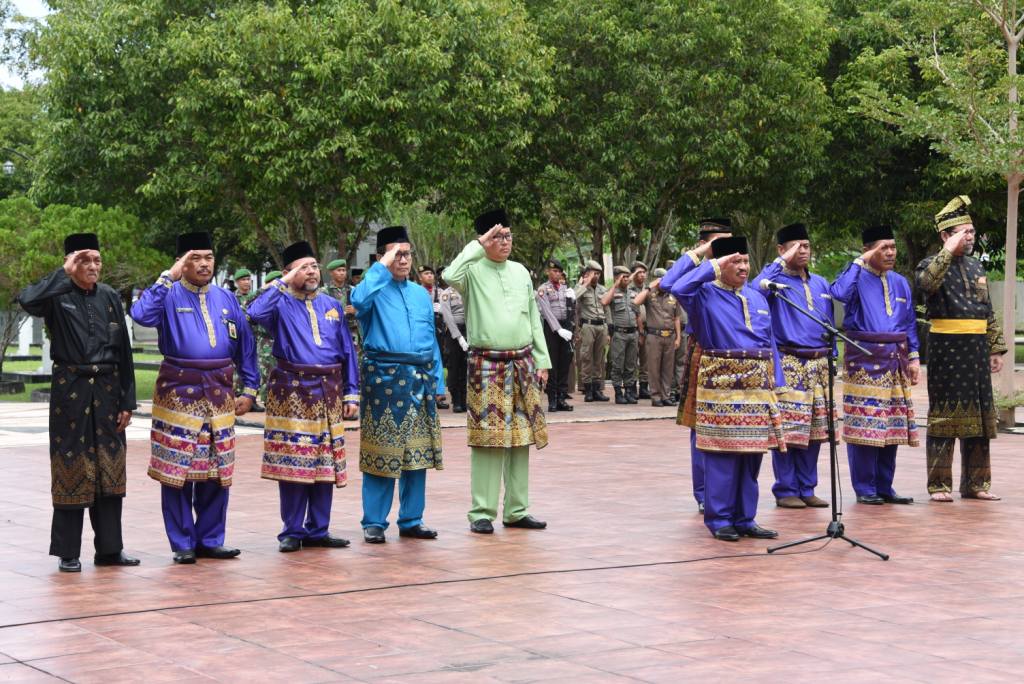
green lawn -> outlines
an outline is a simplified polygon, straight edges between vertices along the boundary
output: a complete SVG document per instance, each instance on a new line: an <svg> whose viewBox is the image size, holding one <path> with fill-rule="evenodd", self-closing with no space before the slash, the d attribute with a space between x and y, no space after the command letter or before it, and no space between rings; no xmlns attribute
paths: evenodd
<svg viewBox="0 0 1024 684"><path fill-rule="evenodd" d="M151 400L157 375L157 370L135 370L137 400ZM27 383L25 391L17 394L10 394L0 395L0 402L25 402L30 401L31 391L38 389L48 389L50 383ZM39 361L6 361L4 365L4 372L31 371L39 367ZM162 360L162 356L158 354L135 354L135 360L154 361L158 362Z"/></svg>

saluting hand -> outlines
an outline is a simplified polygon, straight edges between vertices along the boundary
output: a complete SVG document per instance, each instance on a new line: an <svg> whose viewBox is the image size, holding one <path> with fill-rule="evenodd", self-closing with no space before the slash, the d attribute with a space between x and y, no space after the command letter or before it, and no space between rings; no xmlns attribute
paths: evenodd
<svg viewBox="0 0 1024 684"><path fill-rule="evenodd" d="M178 258L170 270L170 277L173 281L177 281L181 279L184 265L189 259L193 252L190 250Z"/></svg>
<svg viewBox="0 0 1024 684"><path fill-rule="evenodd" d="M953 235L945 241L944 248L955 256L962 256L966 250L966 246L965 243L968 231L964 230L953 234Z"/></svg>
<svg viewBox="0 0 1024 684"><path fill-rule="evenodd" d="M488 248L493 244L495 234L502 228L501 224L495 224L485 233L478 238L478 240L483 247Z"/></svg>
<svg viewBox="0 0 1024 684"><path fill-rule="evenodd" d="M735 252L734 253L717 258L717 262L720 267L728 265L741 259L745 255Z"/></svg>
<svg viewBox="0 0 1024 684"><path fill-rule="evenodd" d="M78 258L83 252L85 250L76 250L67 255L63 267L66 274L70 275L74 272Z"/></svg>
<svg viewBox="0 0 1024 684"><path fill-rule="evenodd" d="M390 267L397 257L397 253L402 243L394 243L390 249L382 256L378 260L385 268Z"/></svg>
<svg viewBox="0 0 1024 684"><path fill-rule="evenodd" d="M781 259L788 265L795 257L800 247L800 242L795 240L793 244L781 255Z"/></svg>

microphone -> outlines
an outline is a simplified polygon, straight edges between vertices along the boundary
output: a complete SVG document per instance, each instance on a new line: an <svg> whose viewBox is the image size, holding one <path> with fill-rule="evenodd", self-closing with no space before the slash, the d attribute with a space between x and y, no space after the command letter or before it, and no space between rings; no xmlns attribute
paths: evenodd
<svg viewBox="0 0 1024 684"><path fill-rule="evenodd" d="M790 289L791 286L781 283L777 283L763 278L759 283L760 290L777 292L786 289Z"/></svg>

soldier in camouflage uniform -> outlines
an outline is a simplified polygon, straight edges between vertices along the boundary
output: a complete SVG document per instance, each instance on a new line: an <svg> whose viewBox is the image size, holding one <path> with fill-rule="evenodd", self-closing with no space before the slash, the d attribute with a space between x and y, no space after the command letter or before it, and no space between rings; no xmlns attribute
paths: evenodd
<svg viewBox="0 0 1024 684"><path fill-rule="evenodd" d="M246 311L248 303L255 297L255 293L252 287L252 272L245 268L239 268L234 273L232 278L236 286L234 293L235 297L243 311ZM244 388L244 382L241 373L236 371L234 378L234 389L236 396L241 396ZM262 412L264 409L260 404L254 403L250 411L257 412ZM261 382L265 382L267 376L261 376Z"/></svg>
<svg viewBox="0 0 1024 684"><path fill-rule="evenodd" d="M340 302L343 308L347 325L358 357L361 350L361 340L360 329L355 314L355 310L350 301L350 296L353 285L348 284L348 274L347 263L345 259L335 259L328 263L325 268L329 275L328 283L321 289L324 293Z"/></svg>
<svg viewBox="0 0 1024 684"><path fill-rule="evenodd" d="M276 366L276 360L272 353L274 339L265 328L249 321L255 337L261 380L261 401L265 405L266 401L267 383L270 373ZM274 270L267 274L266 279L268 283L283 276L282 272ZM255 408L252 410L264 410Z"/></svg>
<svg viewBox="0 0 1024 684"><path fill-rule="evenodd" d="M611 365L611 378L617 404L637 404L635 385L637 371L638 327L639 308L633 304L633 298L628 295L627 290L631 275L631 270L623 266L617 266L613 268L614 279L613 285L602 297L600 302L610 310L612 339L609 357Z"/></svg>

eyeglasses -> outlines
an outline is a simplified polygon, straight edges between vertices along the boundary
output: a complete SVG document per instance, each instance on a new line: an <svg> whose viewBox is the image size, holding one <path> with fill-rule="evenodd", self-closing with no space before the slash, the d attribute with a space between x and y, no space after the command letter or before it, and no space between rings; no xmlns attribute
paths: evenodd
<svg viewBox="0 0 1024 684"><path fill-rule="evenodd" d="M407 251L397 251L395 254L395 260L407 260L412 259L415 254L415 249L411 249Z"/></svg>
<svg viewBox="0 0 1024 684"><path fill-rule="evenodd" d="M511 242L513 237L511 231L506 233L497 233L493 236L496 241L501 242Z"/></svg>

